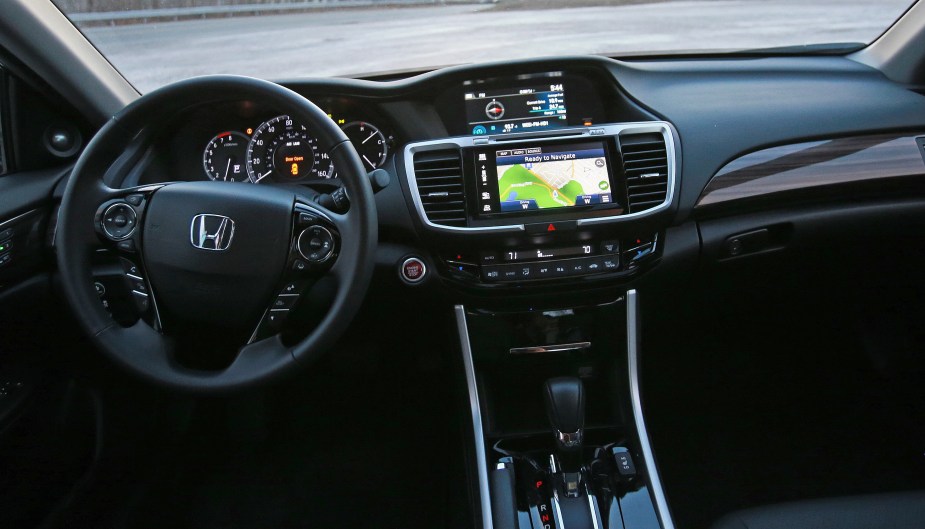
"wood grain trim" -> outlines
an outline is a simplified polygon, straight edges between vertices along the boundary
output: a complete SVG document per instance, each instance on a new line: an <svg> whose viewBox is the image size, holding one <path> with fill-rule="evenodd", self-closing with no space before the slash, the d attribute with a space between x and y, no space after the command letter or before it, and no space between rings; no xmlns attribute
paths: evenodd
<svg viewBox="0 0 925 529"><path fill-rule="evenodd" d="M703 191L695 207L698 208L787 191L858 182L921 175L925 176L925 160L916 141L916 134L879 134L780 146L751 153L734 160L726 165L712 178Z"/></svg>

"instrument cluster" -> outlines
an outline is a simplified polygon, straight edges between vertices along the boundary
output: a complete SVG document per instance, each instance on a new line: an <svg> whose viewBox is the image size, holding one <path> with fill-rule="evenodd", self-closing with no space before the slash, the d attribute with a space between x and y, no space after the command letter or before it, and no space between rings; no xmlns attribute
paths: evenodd
<svg viewBox="0 0 925 529"><path fill-rule="evenodd" d="M250 123L245 119L237 120L242 127L229 130L210 131L211 136L202 147L202 165L204 176L211 180L258 183L304 183L329 181L337 178L337 170L327 152L308 128L285 114ZM323 108L329 116L340 126L357 150L367 171L382 167L395 143L393 135L356 112L341 108Z"/></svg>

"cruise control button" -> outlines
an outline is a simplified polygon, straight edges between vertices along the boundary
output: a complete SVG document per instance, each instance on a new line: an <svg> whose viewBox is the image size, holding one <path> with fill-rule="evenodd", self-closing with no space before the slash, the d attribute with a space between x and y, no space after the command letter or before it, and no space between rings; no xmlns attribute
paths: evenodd
<svg viewBox="0 0 925 529"><path fill-rule="evenodd" d="M130 288L135 291L143 293L147 293L147 289L145 281L141 277L130 274L126 274L126 276L129 281Z"/></svg>
<svg viewBox="0 0 925 529"><path fill-rule="evenodd" d="M136 306L140 312L146 312L150 305L150 299L147 294L142 292L132 291L132 296L135 302Z"/></svg>

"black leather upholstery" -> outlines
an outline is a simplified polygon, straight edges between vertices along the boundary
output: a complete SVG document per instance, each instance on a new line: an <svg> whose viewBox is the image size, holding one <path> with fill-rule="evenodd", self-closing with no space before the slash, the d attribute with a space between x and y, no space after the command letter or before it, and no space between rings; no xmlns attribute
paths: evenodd
<svg viewBox="0 0 925 529"><path fill-rule="evenodd" d="M760 507L731 513L714 524L712 529L911 529L925 528L925 491L906 492L813 500Z"/></svg>

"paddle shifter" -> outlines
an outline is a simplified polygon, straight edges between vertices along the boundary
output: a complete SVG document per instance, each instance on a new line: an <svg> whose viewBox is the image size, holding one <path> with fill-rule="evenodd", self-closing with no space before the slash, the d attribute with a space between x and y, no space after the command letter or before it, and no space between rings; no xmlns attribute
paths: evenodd
<svg viewBox="0 0 925 529"><path fill-rule="evenodd" d="M555 438L557 459L564 478L567 495L579 494L580 473L582 465L582 453L585 404L584 389L581 380L575 377L560 377L547 380L545 386L545 400L548 415Z"/></svg>

